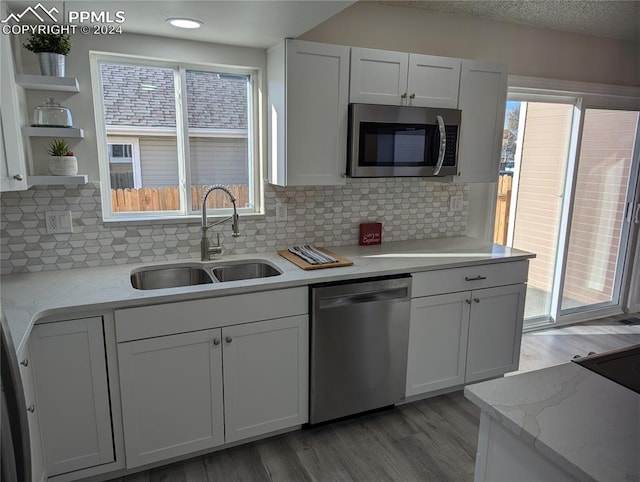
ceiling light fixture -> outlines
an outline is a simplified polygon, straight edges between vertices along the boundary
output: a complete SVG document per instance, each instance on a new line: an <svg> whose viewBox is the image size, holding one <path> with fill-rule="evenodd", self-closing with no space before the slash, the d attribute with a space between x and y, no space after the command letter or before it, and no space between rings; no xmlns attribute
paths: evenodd
<svg viewBox="0 0 640 482"><path fill-rule="evenodd" d="M197 20L184 18L170 18L165 21L175 27L186 29L193 29L200 28L203 24L203 22Z"/></svg>

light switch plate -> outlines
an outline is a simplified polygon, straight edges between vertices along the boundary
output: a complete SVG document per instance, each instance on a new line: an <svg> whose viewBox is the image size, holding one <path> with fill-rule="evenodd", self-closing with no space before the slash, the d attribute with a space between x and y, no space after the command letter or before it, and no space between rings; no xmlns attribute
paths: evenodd
<svg viewBox="0 0 640 482"><path fill-rule="evenodd" d="M51 234L72 233L71 211L63 211L59 212L46 212L45 217L46 228L47 234Z"/></svg>
<svg viewBox="0 0 640 482"><path fill-rule="evenodd" d="M287 221L287 204L282 202L276 202L276 222Z"/></svg>
<svg viewBox="0 0 640 482"><path fill-rule="evenodd" d="M455 195L457 196L451 196L449 199L449 210L452 211L462 211L463 207L463 197L461 196Z"/></svg>

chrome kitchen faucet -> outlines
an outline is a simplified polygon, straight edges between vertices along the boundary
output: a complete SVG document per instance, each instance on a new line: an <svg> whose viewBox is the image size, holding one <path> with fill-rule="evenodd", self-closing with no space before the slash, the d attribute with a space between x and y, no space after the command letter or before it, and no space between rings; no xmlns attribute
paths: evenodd
<svg viewBox="0 0 640 482"><path fill-rule="evenodd" d="M236 207L236 199L227 188L221 185L215 185L208 188L207 192L204 194L202 204L201 249L201 261L206 261L210 260L211 255L222 254L222 247L220 243L219 232L217 238L217 245L211 246L207 234L207 230L214 226L222 223L230 219L232 220L232 225L233 237L239 237L239 218ZM233 205L233 215L229 217L220 220L209 225L207 219L207 210L206 205L209 194L215 190L222 190L228 195Z"/></svg>

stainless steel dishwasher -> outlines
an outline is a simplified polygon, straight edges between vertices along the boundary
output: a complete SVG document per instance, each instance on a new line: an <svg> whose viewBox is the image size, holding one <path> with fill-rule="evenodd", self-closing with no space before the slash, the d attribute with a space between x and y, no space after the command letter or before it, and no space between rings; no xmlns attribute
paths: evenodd
<svg viewBox="0 0 640 482"><path fill-rule="evenodd" d="M401 277L311 286L312 315L311 322L310 408L310 423L313 424L395 404L403 399L405 392L410 309L411 279L409 275Z"/></svg>

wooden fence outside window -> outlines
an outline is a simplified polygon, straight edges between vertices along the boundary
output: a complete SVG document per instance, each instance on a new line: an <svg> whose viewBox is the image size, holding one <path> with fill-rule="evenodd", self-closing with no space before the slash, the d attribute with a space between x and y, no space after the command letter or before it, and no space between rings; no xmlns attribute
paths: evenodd
<svg viewBox="0 0 640 482"><path fill-rule="evenodd" d="M512 189L513 176L509 174L504 174L499 176L497 201L494 228L494 243L504 245L506 245L509 225L509 217Z"/></svg>
<svg viewBox="0 0 640 482"><path fill-rule="evenodd" d="M122 212L180 210L180 196L178 187L159 187L157 188L137 188L111 189L112 212ZM235 196L237 208L244 207L249 204L249 190L246 184L224 186ZM231 208L232 204L226 194L219 189L210 194L207 203L208 208ZM197 211L201 209L202 198L209 186L191 186L192 209Z"/></svg>

